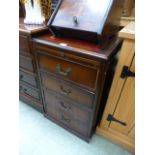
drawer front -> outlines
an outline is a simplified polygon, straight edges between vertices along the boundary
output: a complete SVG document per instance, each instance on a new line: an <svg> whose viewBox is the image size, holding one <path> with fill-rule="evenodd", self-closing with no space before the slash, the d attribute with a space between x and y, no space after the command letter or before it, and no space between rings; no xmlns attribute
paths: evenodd
<svg viewBox="0 0 155 155"><path fill-rule="evenodd" d="M29 52L29 43L28 36L20 35L19 36L19 50L22 51Z"/></svg>
<svg viewBox="0 0 155 155"><path fill-rule="evenodd" d="M19 63L20 67L21 67L28 70L33 72L34 71L33 66L32 58L30 57L28 57L20 55L19 59Z"/></svg>
<svg viewBox="0 0 155 155"><path fill-rule="evenodd" d="M90 117L90 113L74 106L73 104L67 102L52 94L46 91L44 91L45 100L46 104L46 111L48 115L49 115L58 121L66 125L70 128L86 136L88 133L88 129Z"/></svg>
<svg viewBox="0 0 155 155"><path fill-rule="evenodd" d="M96 69L84 66L81 65L73 62L57 58L50 56L48 56L40 54L38 56L39 64L40 68L49 72L51 72L62 77L67 80L70 80L88 88L95 89L96 85L97 77L97 72L98 70Z"/></svg>
<svg viewBox="0 0 155 155"><path fill-rule="evenodd" d="M20 92L20 97L19 95L20 100L26 103L27 103L35 108L40 111L43 112L43 105L41 101L37 99L34 98L22 93L22 95Z"/></svg>
<svg viewBox="0 0 155 155"><path fill-rule="evenodd" d="M21 83L20 84L20 89L19 87L20 93L22 93L35 98L39 100L40 100L40 96L39 92L32 88L28 86Z"/></svg>
<svg viewBox="0 0 155 155"><path fill-rule="evenodd" d="M80 103L90 108L92 108L94 98L94 94L93 93L89 93L79 88L68 83L64 82L60 80L57 80L49 75L44 73L41 73L41 78L42 84L43 86L56 92L75 101L76 102Z"/></svg>
<svg viewBox="0 0 155 155"><path fill-rule="evenodd" d="M36 87L37 87L37 83L36 78L35 76L28 73L24 72L20 70L20 78L19 76L20 81L23 81L32 85Z"/></svg>

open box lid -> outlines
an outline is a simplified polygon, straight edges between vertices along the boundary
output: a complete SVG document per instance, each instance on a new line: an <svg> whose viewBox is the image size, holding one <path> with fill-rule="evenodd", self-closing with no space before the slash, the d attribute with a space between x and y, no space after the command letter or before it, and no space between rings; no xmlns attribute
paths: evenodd
<svg viewBox="0 0 155 155"><path fill-rule="evenodd" d="M60 4L59 8L51 24L52 26L63 27L74 29L82 30L86 31L95 32L101 33L102 29L103 26L107 17L109 11L111 7L113 0L62 0Z"/></svg>
<svg viewBox="0 0 155 155"><path fill-rule="evenodd" d="M116 22L115 21L119 19L120 15L121 14L115 13L118 5L120 0L60 0L60 1L56 9L50 19L48 23L49 28L50 30L55 36L60 34L61 35L67 34L71 36L74 36L82 39L82 37L86 39L89 38L93 38L89 40L97 40L97 38L101 38L105 25L107 25L110 29L114 27Z"/></svg>

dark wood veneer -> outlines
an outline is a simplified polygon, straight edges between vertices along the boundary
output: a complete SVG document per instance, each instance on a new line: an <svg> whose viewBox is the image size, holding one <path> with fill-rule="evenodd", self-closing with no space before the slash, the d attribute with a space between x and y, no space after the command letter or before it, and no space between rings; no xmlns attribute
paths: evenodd
<svg viewBox="0 0 155 155"><path fill-rule="evenodd" d="M30 84L35 87L38 87L37 83L37 79L36 74L33 73L26 70L20 68L20 72L19 77L20 81L23 81Z"/></svg>
<svg viewBox="0 0 155 155"><path fill-rule="evenodd" d="M71 103L67 101L66 101L62 98L56 96L51 93L47 92L49 91L44 91L44 95L46 102L46 113L50 115L50 116L64 124L69 127L81 133L86 136L88 133L88 125L90 121L90 114L89 112L82 109L78 107L74 106L75 105Z"/></svg>
<svg viewBox="0 0 155 155"><path fill-rule="evenodd" d="M94 96L95 94L85 89L85 90L80 87L75 86L70 83L71 82L66 82L57 78L53 78L55 77L48 75L50 74L41 73L41 79L43 86L49 89L51 89L51 90L61 94L62 96L70 98L71 100L75 100L78 103L80 103L90 108L94 107L93 106L93 102Z"/></svg>
<svg viewBox="0 0 155 155"><path fill-rule="evenodd" d="M30 71L33 72L34 72L34 69L33 62L32 58L27 56L21 55L19 57L19 65L20 67Z"/></svg>
<svg viewBox="0 0 155 155"><path fill-rule="evenodd" d="M123 7L123 1L121 0L89 0L60 0L58 6L52 15L48 23L49 28L53 35L58 36L67 37L71 37L80 39L84 40L88 40L92 42L98 43L102 43L107 41L110 36L114 35L118 32L119 24L119 20L121 16L121 12Z"/></svg>
<svg viewBox="0 0 155 155"><path fill-rule="evenodd" d="M39 90L28 84L24 82L20 81L19 87L20 93L25 94L34 98L38 100L42 99L41 98L41 96Z"/></svg>
<svg viewBox="0 0 155 155"><path fill-rule="evenodd" d="M45 26L31 25L25 25L23 22L23 20L25 19L21 18L19 20L19 63L20 71L19 69L20 75L19 79L20 81L20 91L19 96L22 101L26 102L31 105L37 109L41 111L43 111L43 107L41 95L40 91L40 87L38 81L38 77L36 73L36 66L32 49L32 43L31 41L32 37L40 35L43 31L44 33L47 31L47 27L44 25Z"/></svg>
<svg viewBox="0 0 155 155"><path fill-rule="evenodd" d="M105 79L107 82L107 72L110 68L109 67L112 60L120 47L121 43L121 39L116 37L112 38L107 46L104 50L98 47L98 49L96 52L96 47L92 44L91 50L83 45L86 42L81 43L81 47L75 40L68 41L67 46L60 45L60 42L65 44L64 39L58 41L51 39L51 35L47 34L39 37L33 38L33 46L35 54L35 60L37 64L37 68L40 82L43 101L45 112L45 116L82 138L88 142L94 130L98 119L98 109L103 106L100 105L102 96L106 96L106 90L102 88L105 87ZM74 107L75 111L69 112L70 106ZM79 115L73 114L79 111L79 109L84 112L78 112ZM86 123L81 123L86 119L84 118L88 118ZM68 74L69 67L72 72ZM57 64L60 64L59 68L57 68ZM69 93L73 91L73 94ZM108 86L109 88L109 81ZM76 125L79 124L79 126Z"/></svg>
<svg viewBox="0 0 155 155"><path fill-rule="evenodd" d="M27 41L29 41L29 37L24 35L19 35L19 50L27 52L30 52L29 42Z"/></svg>
<svg viewBox="0 0 155 155"><path fill-rule="evenodd" d="M97 69L93 69L87 68L83 66L79 65L76 64L76 62L72 63L66 60L63 60L52 57L46 56L46 54L42 55L39 54L38 57L39 66L40 68L48 71L58 75L65 79L73 81L89 88L95 89L97 81L98 71ZM70 71L68 72L66 71L70 69ZM58 67L59 65L59 69Z"/></svg>
<svg viewBox="0 0 155 155"><path fill-rule="evenodd" d="M21 93L20 94L19 98L22 102L23 101L36 109L42 112L43 112L43 106L42 102L32 97L31 97L28 95Z"/></svg>

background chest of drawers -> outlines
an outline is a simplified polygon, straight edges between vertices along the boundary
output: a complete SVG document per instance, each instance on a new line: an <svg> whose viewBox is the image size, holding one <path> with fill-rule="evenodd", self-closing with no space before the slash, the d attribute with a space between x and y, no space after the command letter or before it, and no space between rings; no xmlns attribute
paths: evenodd
<svg viewBox="0 0 155 155"><path fill-rule="evenodd" d="M45 116L61 126L85 140L88 142L96 126L98 115L98 111L100 106L100 102L103 96L105 96L101 94L106 94L105 83L108 79L107 74L112 67L112 61L120 46L121 40L117 38L112 39L105 50L101 50L98 46L78 41L56 38L50 35L52 34L42 35L42 36L33 38L33 45L39 78L43 100L43 103L45 112Z"/></svg>
<svg viewBox="0 0 155 155"><path fill-rule="evenodd" d="M32 50L32 47L31 38L40 34L41 34L41 32L46 30L47 28L44 26L24 25L23 22L23 18L20 18L19 23L19 72L20 70L19 74L20 84L19 82L20 98L21 100L28 103L36 108L41 111L43 110L42 100L38 83L38 80L36 72L36 67Z"/></svg>

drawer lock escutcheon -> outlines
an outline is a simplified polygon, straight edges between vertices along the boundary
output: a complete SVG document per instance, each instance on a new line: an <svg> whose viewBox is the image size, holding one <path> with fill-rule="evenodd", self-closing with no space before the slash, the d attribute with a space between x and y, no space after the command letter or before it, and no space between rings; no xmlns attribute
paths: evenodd
<svg viewBox="0 0 155 155"><path fill-rule="evenodd" d="M121 125L125 126L128 125L124 122L120 121L115 118L110 114L109 114L107 118L107 121L114 121L121 124Z"/></svg>
<svg viewBox="0 0 155 155"><path fill-rule="evenodd" d="M61 65L60 64L56 64L56 68L59 74L64 76L68 76L71 72L71 68L70 67L65 70L65 71L61 69Z"/></svg>

